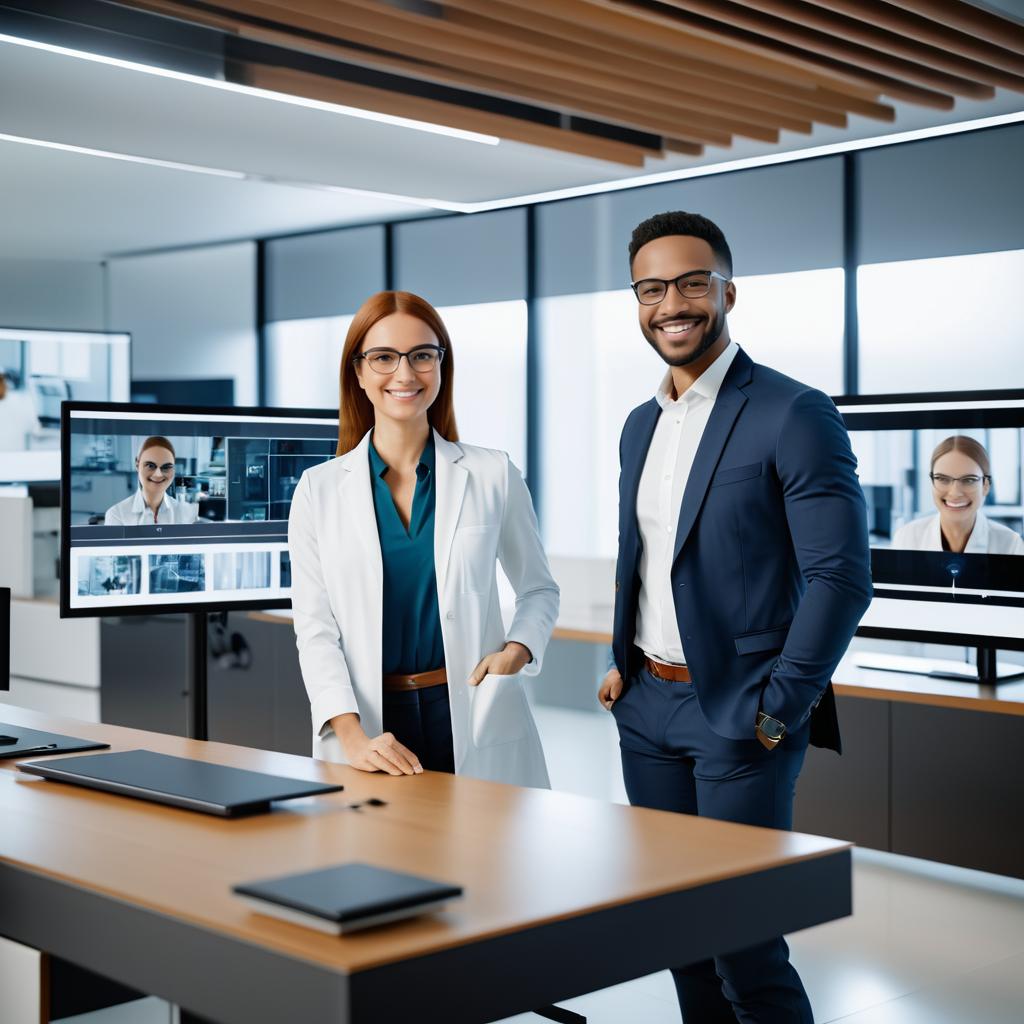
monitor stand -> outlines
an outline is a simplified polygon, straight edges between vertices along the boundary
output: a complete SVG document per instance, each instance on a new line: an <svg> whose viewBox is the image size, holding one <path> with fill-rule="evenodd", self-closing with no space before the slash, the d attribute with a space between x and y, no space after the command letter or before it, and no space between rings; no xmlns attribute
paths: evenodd
<svg viewBox="0 0 1024 1024"><path fill-rule="evenodd" d="M858 652L853 655L853 661L859 668L922 675L932 678L949 679L978 684L994 685L1024 678L1024 665L1010 664L1001 666L997 665L996 648L978 647L977 652L977 664L961 661L893 655L879 652Z"/></svg>
<svg viewBox="0 0 1024 1024"><path fill-rule="evenodd" d="M187 736L191 739L208 740L207 665L208 637L208 617L206 612L196 613L187 614L188 624L186 647L187 681Z"/></svg>

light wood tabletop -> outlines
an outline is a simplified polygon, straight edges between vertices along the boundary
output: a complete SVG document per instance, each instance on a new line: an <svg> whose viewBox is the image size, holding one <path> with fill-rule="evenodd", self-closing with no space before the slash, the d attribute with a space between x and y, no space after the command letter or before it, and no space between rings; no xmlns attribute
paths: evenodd
<svg viewBox="0 0 1024 1024"><path fill-rule="evenodd" d="M18 771L12 759L0 765L0 929L10 934L17 921L5 922L5 897L16 874L70 888L291 960L311 964L345 977L539 931L562 922L599 921L603 912L654 906L658 900L827 862L832 894L810 892L795 927L849 913L849 861L847 843L628 807L556 792L532 790L433 773L396 779L295 756L61 719L0 704L0 722L108 741L114 750L145 749L292 777L344 784L344 792L278 804L270 814L240 819L222 819L37 778ZM340 938L258 914L230 892L233 884L357 860L462 885L466 895L443 912ZM385 806L352 808L371 796L385 801ZM36 932L36 948L48 940Z"/></svg>

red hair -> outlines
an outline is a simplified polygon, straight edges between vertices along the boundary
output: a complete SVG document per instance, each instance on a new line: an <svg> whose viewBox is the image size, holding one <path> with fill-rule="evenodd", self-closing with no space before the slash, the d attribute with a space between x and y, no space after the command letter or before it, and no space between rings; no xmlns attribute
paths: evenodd
<svg viewBox="0 0 1024 1024"><path fill-rule="evenodd" d="M398 291L381 291L367 299L355 315L347 334L340 365L339 440L336 454L340 456L354 449L375 423L374 407L359 384L354 361L370 328L389 315L400 312L416 317L429 327L445 352L442 367L440 391L428 411L428 421L441 436L450 441L458 441L453 402L453 385L454 369L451 342L446 328L436 309L424 299L410 292Z"/></svg>

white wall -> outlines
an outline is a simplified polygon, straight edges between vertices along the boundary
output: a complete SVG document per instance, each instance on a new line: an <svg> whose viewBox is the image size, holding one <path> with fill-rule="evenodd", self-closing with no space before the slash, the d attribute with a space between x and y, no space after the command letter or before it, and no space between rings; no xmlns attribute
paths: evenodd
<svg viewBox="0 0 1024 1024"><path fill-rule="evenodd" d="M256 245L249 242L110 260L108 264L109 328L131 332L133 345L132 374L137 379L235 378L235 403L242 405L257 405L256 280Z"/></svg>
<svg viewBox="0 0 1024 1024"><path fill-rule="evenodd" d="M0 259L0 326L90 330L104 330L104 267L99 262Z"/></svg>

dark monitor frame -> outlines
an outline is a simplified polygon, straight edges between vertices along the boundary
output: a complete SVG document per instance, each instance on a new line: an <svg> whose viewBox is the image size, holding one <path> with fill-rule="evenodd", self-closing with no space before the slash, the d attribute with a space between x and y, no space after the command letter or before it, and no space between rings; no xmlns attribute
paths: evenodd
<svg viewBox="0 0 1024 1024"><path fill-rule="evenodd" d="M901 429L909 430L945 426L960 428L1005 427L1024 429L1024 407L1013 409L984 408L984 403L1003 401L1024 402L1024 389L990 389L985 390L833 396L833 401L840 410L848 430ZM934 631L909 628L859 626L855 635L866 638L1005 650L1024 651L1024 637L994 636L981 633ZM883 427L869 425L878 418L891 417L892 413L857 413L857 406L924 404L948 405L961 402L978 402L978 409L906 410L907 423ZM1024 606L1024 586L1020 603Z"/></svg>
<svg viewBox="0 0 1024 1024"><path fill-rule="evenodd" d="M0 587L0 691L10 691L10 640L11 626L10 622L11 608L11 590L7 587Z"/></svg>
<svg viewBox="0 0 1024 1024"><path fill-rule="evenodd" d="M72 412L87 411L101 417L106 413L133 413L157 419L163 415L189 415L200 421L221 417L248 416L264 418L306 418L337 422L338 410L238 406L224 407L205 407L140 403L109 403L78 401L64 401L61 407L61 470L60 493L61 520L60 539L60 618L77 618L139 615L207 613L291 608L291 598L224 599L183 603L124 605L72 609L70 601L70 525L71 495L70 462L70 429Z"/></svg>

